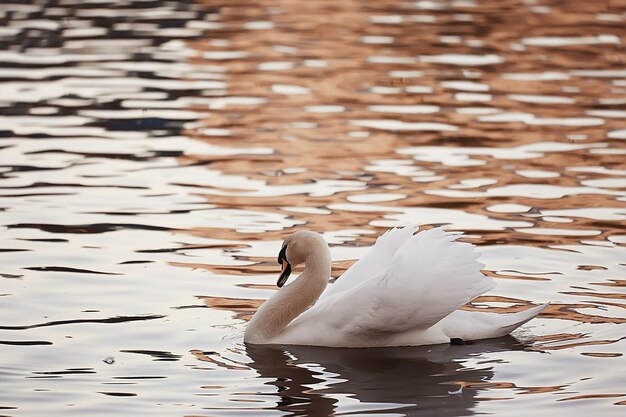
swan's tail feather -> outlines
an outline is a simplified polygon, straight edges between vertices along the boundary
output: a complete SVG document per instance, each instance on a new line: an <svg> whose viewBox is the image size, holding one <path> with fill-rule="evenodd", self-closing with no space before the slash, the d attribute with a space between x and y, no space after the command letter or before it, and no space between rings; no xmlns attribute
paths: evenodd
<svg viewBox="0 0 626 417"><path fill-rule="evenodd" d="M545 303L538 306L533 307L520 312L508 314L505 316L512 316L507 318L509 323L502 325L498 330L499 335L495 337L507 335L517 328L529 321L535 317L551 303Z"/></svg>
<svg viewBox="0 0 626 417"><path fill-rule="evenodd" d="M503 314L460 310L455 311L440 322L444 328L444 332L451 338L459 338L465 340L474 340L501 337L510 333L536 316L550 304L546 303L541 305L530 308L520 312Z"/></svg>

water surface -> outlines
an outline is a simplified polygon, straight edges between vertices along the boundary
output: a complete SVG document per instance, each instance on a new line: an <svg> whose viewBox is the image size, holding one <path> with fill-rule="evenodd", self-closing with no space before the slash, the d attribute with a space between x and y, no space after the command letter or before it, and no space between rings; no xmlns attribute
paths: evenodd
<svg viewBox="0 0 626 417"><path fill-rule="evenodd" d="M621 415L626 399L624 388L626 250L626 194L624 6L611 2L485 1L355 1L175 2L143 0L30 2L13 0L0 4L0 216L3 236L0 253L0 414L18 416L142 414L199 416L286 415L465 416L479 414ZM487 273L499 286L464 308L508 312L551 300L551 307L511 337L461 346L353 350L300 347L246 347L242 341L246 320L275 289L277 252L284 237L302 227L322 232L331 245L335 279L388 228L409 223L465 231L465 240L476 244Z"/></svg>

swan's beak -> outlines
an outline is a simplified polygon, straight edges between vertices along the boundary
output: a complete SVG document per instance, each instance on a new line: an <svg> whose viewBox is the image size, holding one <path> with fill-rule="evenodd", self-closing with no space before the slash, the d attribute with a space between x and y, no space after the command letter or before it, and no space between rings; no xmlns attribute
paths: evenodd
<svg viewBox="0 0 626 417"><path fill-rule="evenodd" d="M291 266L286 259L286 255L287 245L284 245L279 254L277 259L278 263L282 265L281 269L281 273L277 283L277 285L279 288L283 286L289 277L292 271Z"/></svg>
<svg viewBox="0 0 626 417"><path fill-rule="evenodd" d="M281 273L277 282L277 285L279 288L283 286L286 282L290 275L292 271L291 265L285 260L283 258L282 264Z"/></svg>

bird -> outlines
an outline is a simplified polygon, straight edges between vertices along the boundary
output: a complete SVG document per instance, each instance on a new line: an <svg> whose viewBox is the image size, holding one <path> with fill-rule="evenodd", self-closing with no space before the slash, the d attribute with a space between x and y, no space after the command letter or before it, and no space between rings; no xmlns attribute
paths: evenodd
<svg viewBox="0 0 626 417"><path fill-rule="evenodd" d="M442 227L419 231L415 224L388 230L378 238L370 250L330 286L331 256L329 247L321 234L306 230L297 231L285 238L277 259L282 268L277 283L279 290L261 305L247 325L244 335L244 343L254 345L302 345L336 347L387 347L470 343L475 340L502 337L538 315L549 303L541 304L519 312L502 314L459 309L475 298L494 288L495 282L480 271L485 265L477 260L479 256L472 244L458 241L461 233L447 231ZM304 263L304 271L292 282L285 286L293 269Z"/></svg>

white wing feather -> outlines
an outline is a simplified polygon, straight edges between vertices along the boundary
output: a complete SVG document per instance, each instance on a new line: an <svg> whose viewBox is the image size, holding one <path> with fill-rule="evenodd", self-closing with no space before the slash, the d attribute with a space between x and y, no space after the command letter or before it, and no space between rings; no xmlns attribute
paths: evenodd
<svg viewBox="0 0 626 417"><path fill-rule="evenodd" d="M476 260L478 256L470 244L455 241L460 234L445 233L440 227L412 235L414 228L394 229L389 236L383 235L368 255L355 264L353 272L339 289L323 293L327 295L293 322L294 330L317 318L326 322L327 328L339 334L372 338L377 334L384 335L428 328L474 298L493 288L496 284L479 271L483 265ZM384 258L393 253L390 264L384 265ZM345 277L341 277L333 286L339 285ZM387 249L386 254L377 254L383 248Z"/></svg>
<svg viewBox="0 0 626 417"><path fill-rule="evenodd" d="M360 259L345 272L341 276L334 284L328 286L320 298L320 300L330 296L349 289L375 276L388 269L394 256L400 247L405 244L418 228L415 224L401 228L396 228L390 229L378 237L373 247Z"/></svg>

